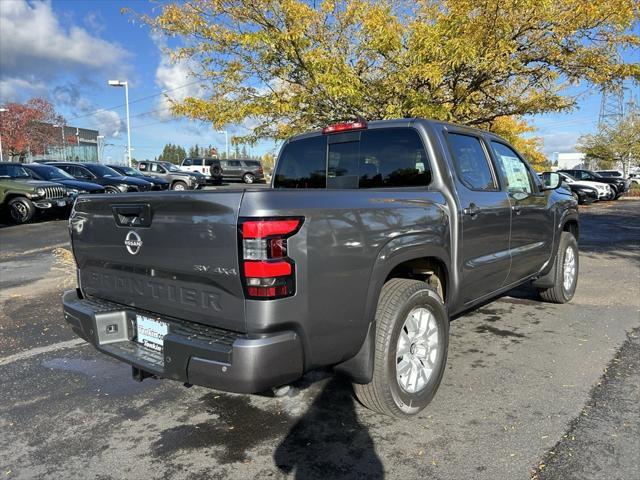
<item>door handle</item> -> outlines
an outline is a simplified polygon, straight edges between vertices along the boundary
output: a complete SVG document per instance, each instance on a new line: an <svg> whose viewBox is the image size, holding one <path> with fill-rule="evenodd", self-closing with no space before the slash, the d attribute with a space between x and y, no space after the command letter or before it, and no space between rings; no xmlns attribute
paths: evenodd
<svg viewBox="0 0 640 480"><path fill-rule="evenodd" d="M472 219L477 217L477 215L482 211L479 207L472 203L472 204L469 205L469 207L463 209L463 214L471 217Z"/></svg>
<svg viewBox="0 0 640 480"><path fill-rule="evenodd" d="M511 208L513 212L517 215L520 215L521 211L521 207L518 205L513 205Z"/></svg>

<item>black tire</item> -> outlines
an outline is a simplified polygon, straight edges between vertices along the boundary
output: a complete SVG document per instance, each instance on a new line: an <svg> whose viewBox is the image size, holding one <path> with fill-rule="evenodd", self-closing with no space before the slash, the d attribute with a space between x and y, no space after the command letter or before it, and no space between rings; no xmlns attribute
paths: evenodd
<svg viewBox="0 0 640 480"><path fill-rule="evenodd" d="M210 173L212 178L221 177L222 173L222 168L218 165L212 165L210 168Z"/></svg>
<svg viewBox="0 0 640 480"><path fill-rule="evenodd" d="M188 190L188 187L186 183L182 181L176 181L171 185L172 190L176 190L183 191Z"/></svg>
<svg viewBox="0 0 640 480"><path fill-rule="evenodd" d="M245 173L242 178L243 182L247 184L253 184L255 181L255 176L251 173Z"/></svg>
<svg viewBox="0 0 640 480"><path fill-rule="evenodd" d="M611 195L609 199L610 200L616 200L619 198L619 194L617 189L615 186L611 185L612 194Z"/></svg>
<svg viewBox="0 0 640 480"><path fill-rule="evenodd" d="M367 407L380 413L400 418L404 418L417 414L428 405L436 393L445 369L448 345L449 329L449 319L444 304L436 291L425 282L405 279L392 279L383 286L376 311L376 331L373 381L367 384L354 384L354 391L359 401ZM410 313L414 308L426 308L436 321L438 346L433 363L433 368L424 386L415 393L408 392L399 384L397 373L397 347L400 334ZM411 344L412 357L415 344Z"/></svg>
<svg viewBox="0 0 640 480"><path fill-rule="evenodd" d="M548 302L561 304L569 302L573 297L576 290L579 273L579 251L577 242L574 236L569 232L562 232L558 249L555 261L555 275L553 287L538 290L542 299ZM575 269L571 285L567 288L564 283L565 277L565 260L568 254L568 249L573 250L573 254L575 261Z"/></svg>
<svg viewBox="0 0 640 480"><path fill-rule="evenodd" d="M105 189L105 193L110 194L114 194L121 193L120 190L115 187L111 186L106 186Z"/></svg>
<svg viewBox="0 0 640 480"><path fill-rule="evenodd" d="M17 197L10 200L7 205L10 217L13 222L17 224L21 224L28 223L33 217L35 215L36 209L32 202L28 199L24 197Z"/></svg>

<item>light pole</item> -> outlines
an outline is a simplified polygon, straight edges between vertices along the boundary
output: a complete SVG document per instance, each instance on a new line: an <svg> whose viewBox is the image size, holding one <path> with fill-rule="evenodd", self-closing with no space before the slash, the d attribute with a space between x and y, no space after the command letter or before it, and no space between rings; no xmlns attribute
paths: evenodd
<svg viewBox="0 0 640 480"><path fill-rule="evenodd" d="M228 136L228 131L226 130L216 130L217 133L224 133L225 135L225 146L226 158L227 160L229 159L229 155Z"/></svg>
<svg viewBox="0 0 640 480"><path fill-rule="evenodd" d="M0 162L2 162L4 161L3 156L2 144L1 139L1 128L0 130ZM0 113L3 113L7 111L7 109L5 108L0 108Z"/></svg>
<svg viewBox="0 0 640 480"><path fill-rule="evenodd" d="M97 135L96 139L97 147L97 155L98 163L103 163L101 162L102 158L102 150L104 147L104 139L105 139L104 135Z"/></svg>
<svg viewBox="0 0 640 480"><path fill-rule="evenodd" d="M61 128L62 143L62 147L63 161L66 161L66 149L65 140L64 129L64 125L54 124L53 127L56 128Z"/></svg>
<svg viewBox="0 0 640 480"><path fill-rule="evenodd" d="M125 87L125 103L126 109L127 131L127 166L131 167L131 146L130 125L129 108L128 85L127 81L111 80L107 81L110 86L119 87Z"/></svg>

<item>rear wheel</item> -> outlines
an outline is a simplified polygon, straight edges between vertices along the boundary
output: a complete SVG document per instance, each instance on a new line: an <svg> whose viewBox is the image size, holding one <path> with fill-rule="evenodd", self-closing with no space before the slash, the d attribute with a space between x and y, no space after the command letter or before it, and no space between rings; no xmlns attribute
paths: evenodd
<svg viewBox="0 0 640 480"><path fill-rule="evenodd" d="M574 236L568 232L562 232L558 249L555 261L555 275L553 287L538 290L543 300L553 303L567 303L573 298L577 285L579 269L579 254L577 242Z"/></svg>
<svg viewBox="0 0 640 480"><path fill-rule="evenodd" d="M177 181L172 185L172 189L178 191L182 191L187 190L187 184L181 181Z"/></svg>
<svg viewBox="0 0 640 480"><path fill-rule="evenodd" d="M448 347L449 321L444 304L436 291L423 281L400 279L392 279L384 285L380 296L376 313L376 338L373 379L369 384L354 384L354 390L357 397L366 407L381 413L397 417L405 417L417 414L431 401L437 390L444 372Z"/></svg>
<svg viewBox="0 0 640 480"><path fill-rule="evenodd" d="M12 198L8 203L8 207L11 218L14 223L21 224L29 222L34 216L36 209L32 202L28 198L23 197Z"/></svg>
<svg viewBox="0 0 640 480"><path fill-rule="evenodd" d="M254 183L255 179L255 177L254 175L250 173L246 173L245 175L244 173L243 179L244 183L249 184L250 184Z"/></svg>

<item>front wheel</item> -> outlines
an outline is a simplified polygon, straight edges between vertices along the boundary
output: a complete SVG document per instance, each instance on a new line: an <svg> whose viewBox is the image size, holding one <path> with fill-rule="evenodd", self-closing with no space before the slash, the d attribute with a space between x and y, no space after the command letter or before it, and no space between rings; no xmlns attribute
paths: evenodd
<svg viewBox="0 0 640 480"><path fill-rule="evenodd" d="M555 261L555 272L554 283L552 287L539 290L541 298L546 301L560 304L569 302L573 297L576 291L579 269L579 254L577 241L573 235L569 232L562 232L558 249Z"/></svg>
<svg viewBox="0 0 640 480"><path fill-rule="evenodd" d="M392 279L383 286L376 313L376 340L373 378L369 384L353 384L356 397L368 408L384 414L401 418L417 414L429 404L438 389L445 369L448 345L449 329L449 321L444 304L437 292L424 282L415 280L399 279Z"/></svg>
<svg viewBox="0 0 640 480"><path fill-rule="evenodd" d="M8 203L8 207L11 218L14 223L19 224L28 223L34 216L36 209L32 202L28 199L23 197L12 198Z"/></svg>
<svg viewBox="0 0 640 480"><path fill-rule="evenodd" d="M245 175L244 173L243 179L244 183L249 184L253 184L255 180L255 176L254 175L250 173L246 173Z"/></svg>
<svg viewBox="0 0 640 480"><path fill-rule="evenodd" d="M177 181L172 185L172 189L178 191L183 191L187 190L187 184L181 181Z"/></svg>

